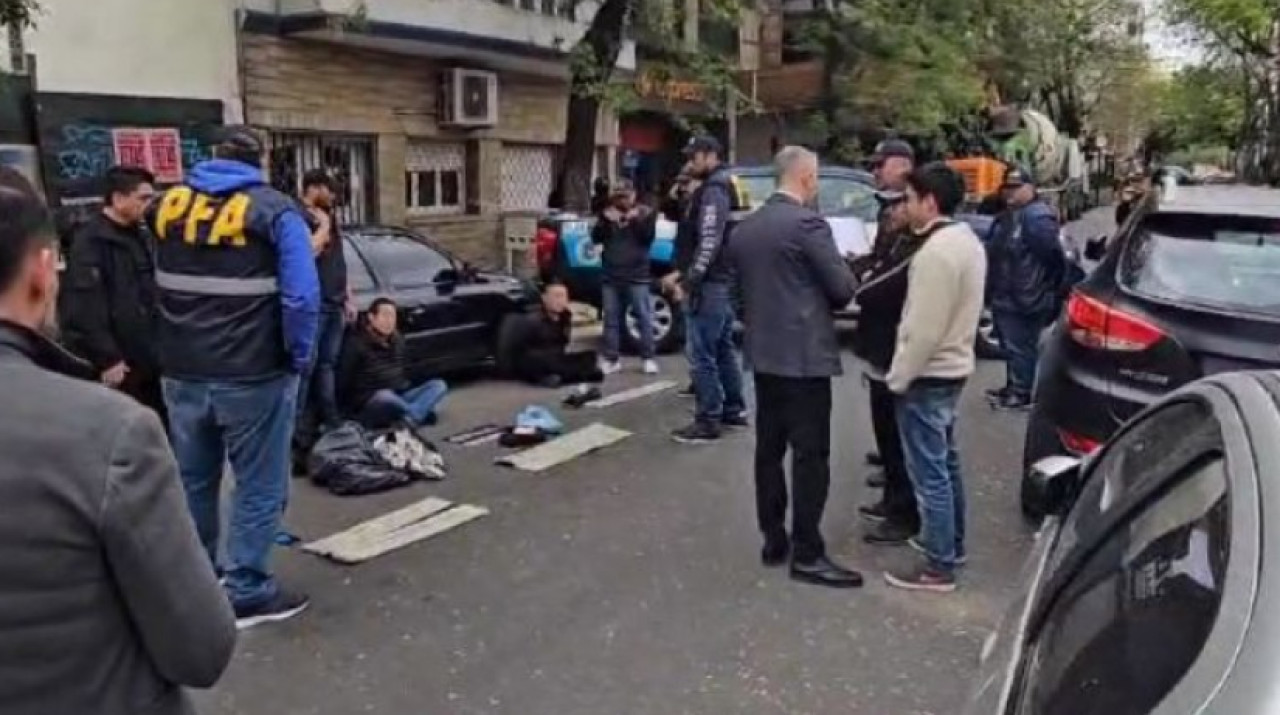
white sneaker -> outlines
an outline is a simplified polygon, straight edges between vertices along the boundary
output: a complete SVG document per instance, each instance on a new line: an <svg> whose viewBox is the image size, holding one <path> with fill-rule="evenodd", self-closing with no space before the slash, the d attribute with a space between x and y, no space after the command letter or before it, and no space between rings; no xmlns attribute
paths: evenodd
<svg viewBox="0 0 1280 715"><path fill-rule="evenodd" d="M620 360L612 360L602 359L600 362L600 370L605 376L617 374L622 370L622 366Z"/></svg>
<svg viewBox="0 0 1280 715"><path fill-rule="evenodd" d="M661 371L657 362L651 359L643 362L642 370L645 375L658 375Z"/></svg>

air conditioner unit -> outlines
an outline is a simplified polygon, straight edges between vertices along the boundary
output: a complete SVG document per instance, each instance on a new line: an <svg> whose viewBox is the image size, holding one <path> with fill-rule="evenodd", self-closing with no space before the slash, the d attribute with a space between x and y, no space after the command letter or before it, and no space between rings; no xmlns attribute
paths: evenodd
<svg viewBox="0 0 1280 715"><path fill-rule="evenodd" d="M498 76L492 72L459 68L452 68L442 73L440 84L440 121L442 125L468 128L489 127L496 125L498 116Z"/></svg>

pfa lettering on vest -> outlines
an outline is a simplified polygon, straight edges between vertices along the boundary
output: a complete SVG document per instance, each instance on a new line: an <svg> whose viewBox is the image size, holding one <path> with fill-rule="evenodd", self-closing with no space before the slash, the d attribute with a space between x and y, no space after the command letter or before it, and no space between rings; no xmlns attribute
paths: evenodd
<svg viewBox="0 0 1280 715"><path fill-rule="evenodd" d="M169 190L162 198L155 215L156 238L163 241L176 240L191 245L242 248L247 245L246 223L252 207L252 198L244 193L237 193L226 196L215 196L198 192L188 186L180 186Z"/></svg>

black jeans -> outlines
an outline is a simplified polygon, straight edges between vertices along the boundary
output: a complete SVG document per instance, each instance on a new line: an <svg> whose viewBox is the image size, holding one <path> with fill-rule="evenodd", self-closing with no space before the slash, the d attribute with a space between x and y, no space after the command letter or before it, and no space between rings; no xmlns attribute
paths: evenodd
<svg viewBox="0 0 1280 715"><path fill-rule="evenodd" d="M557 376L564 384L586 383L597 384L603 381L604 376L599 367L599 358L596 352L569 353L548 351L532 351L518 357L516 372L522 380L532 383L537 383L551 376Z"/></svg>
<svg viewBox="0 0 1280 715"><path fill-rule="evenodd" d="M831 382L829 378L792 378L756 373L757 413L755 472L758 519L761 532L769 539L784 539L788 496L784 459L789 449L792 455L792 484L794 495L792 510L792 540L794 561L807 564L826 554L820 526L830 486L830 428L832 404Z"/></svg>
<svg viewBox="0 0 1280 715"><path fill-rule="evenodd" d="M918 530L919 518L915 493L906 468L902 442L896 415L896 399L885 382L873 379L868 379L872 422L875 440L884 465L885 485L882 498L889 520Z"/></svg>

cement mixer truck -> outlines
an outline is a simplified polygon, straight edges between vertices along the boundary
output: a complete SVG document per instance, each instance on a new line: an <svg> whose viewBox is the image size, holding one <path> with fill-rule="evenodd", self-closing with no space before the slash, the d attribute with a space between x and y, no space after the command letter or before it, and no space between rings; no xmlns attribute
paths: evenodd
<svg viewBox="0 0 1280 715"><path fill-rule="evenodd" d="M1061 134L1049 118L1037 110L1001 107L991 111L991 125L984 138L982 154L950 159L946 162L964 176L968 193L967 202L976 211L998 200L1005 172L1010 164L1023 165L1036 176L1040 192L1057 206L1063 221L1075 220L1089 208L1089 175L1087 162L1078 140Z"/></svg>

